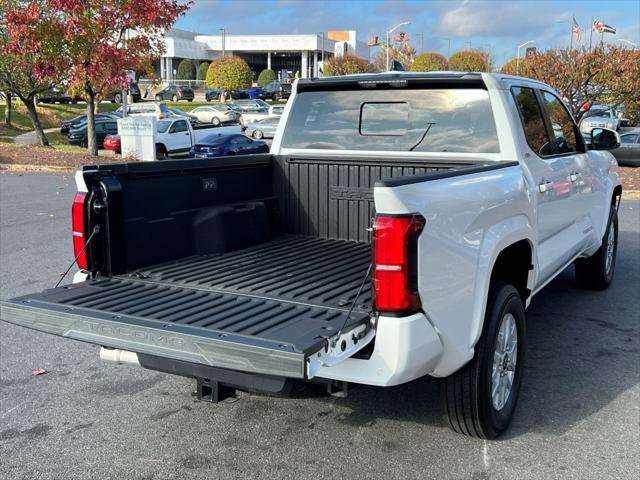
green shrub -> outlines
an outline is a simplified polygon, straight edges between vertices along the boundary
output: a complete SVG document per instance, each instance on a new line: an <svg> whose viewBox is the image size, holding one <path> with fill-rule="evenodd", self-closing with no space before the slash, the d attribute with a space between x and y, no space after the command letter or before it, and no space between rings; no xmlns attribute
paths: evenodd
<svg viewBox="0 0 640 480"><path fill-rule="evenodd" d="M276 80L277 76L275 72L271 69L264 69L259 74L257 82L260 87L264 87L266 85Z"/></svg>
<svg viewBox="0 0 640 480"><path fill-rule="evenodd" d="M449 58L448 63L448 68L453 71L476 72L484 72L489 71L489 61L487 54L481 51L473 50L465 50L456 53Z"/></svg>
<svg viewBox="0 0 640 480"><path fill-rule="evenodd" d="M370 68L369 63L365 60L352 55L344 55L340 57L333 57L325 62L324 75L327 76L335 76L362 73L367 73Z"/></svg>
<svg viewBox="0 0 640 480"><path fill-rule="evenodd" d="M245 89L250 87L252 82L252 73L249 66L242 58L235 56L222 56L213 61L209 66L206 77L206 86L209 88L221 88L229 91Z"/></svg>
<svg viewBox="0 0 640 480"><path fill-rule="evenodd" d="M194 65L192 61L187 59L183 59L178 65L177 74L176 76L177 80L195 80L196 76L196 70Z"/></svg>
<svg viewBox="0 0 640 480"><path fill-rule="evenodd" d="M209 62L202 62L199 66L197 72L197 80L205 80L209 66Z"/></svg>
<svg viewBox="0 0 640 480"><path fill-rule="evenodd" d="M446 58L441 54L434 52L429 52L418 55L415 59L410 68L411 71L419 72L440 71L448 70L448 64Z"/></svg>

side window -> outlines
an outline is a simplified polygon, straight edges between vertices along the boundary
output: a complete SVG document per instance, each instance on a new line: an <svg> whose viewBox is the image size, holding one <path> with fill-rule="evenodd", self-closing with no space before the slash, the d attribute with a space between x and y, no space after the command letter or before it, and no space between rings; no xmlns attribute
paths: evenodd
<svg viewBox="0 0 640 480"><path fill-rule="evenodd" d="M171 133L177 133L184 132L188 131L186 121L182 120L175 122L173 126L171 128Z"/></svg>
<svg viewBox="0 0 640 480"><path fill-rule="evenodd" d="M534 152L541 156L548 156L553 154L541 111L534 92L532 88L514 87L511 90L518 106L518 109L523 126L526 139L528 144Z"/></svg>
<svg viewBox="0 0 640 480"><path fill-rule="evenodd" d="M640 136L632 134L627 134L629 135L625 135L621 136L621 143L628 144L636 144Z"/></svg>
<svg viewBox="0 0 640 480"><path fill-rule="evenodd" d="M555 145L558 153L562 154L575 152L579 151L578 140L577 140L573 121L563 104L556 96L548 92L541 91L544 104L553 132Z"/></svg>
<svg viewBox="0 0 640 480"><path fill-rule="evenodd" d="M242 136L237 136L232 139L232 143L239 144L245 144L250 143L251 140L249 138Z"/></svg>

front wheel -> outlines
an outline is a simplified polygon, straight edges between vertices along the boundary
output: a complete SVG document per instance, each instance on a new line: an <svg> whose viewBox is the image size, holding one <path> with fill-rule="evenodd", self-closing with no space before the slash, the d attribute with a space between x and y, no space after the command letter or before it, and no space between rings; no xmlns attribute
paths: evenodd
<svg viewBox="0 0 640 480"><path fill-rule="evenodd" d="M114 102L116 103L120 103L122 102L122 98L121 94L116 94L114 97Z"/></svg>
<svg viewBox="0 0 640 480"><path fill-rule="evenodd" d="M161 95L156 95L155 97L155 101L162 101L163 99Z"/></svg>
<svg viewBox="0 0 640 480"><path fill-rule="evenodd" d="M174 102L178 102L178 98L177 95L173 95L172 100Z"/></svg>
<svg viewBox="0 0 640 480"><path fill-rule="evenodd" d="M616 207L612 205L609 221L603 237L601 246L591 257L578 259L575 262L575 273L578 286L585 288L596 290L603 290L609 287L612 282L614 274L617 255L618 235L618 220Z"/></svg>
<svg viewBox="0 0 640 480"><path fill-rule="evenodd" d="M259 130L255 130L252 136L257 139L262 139L264 136L263 132Z"/></svg>
<svg viewBox="0 0 640 480"><path fill-rule="evenodd" d="M475 347L475 354L472 360L457 372L442 380L442 401L445 418L448 424L454 431L473 437L485 439L493 439L500 435L509 425L514 413L522 379L525 348L525 315L522 300L518 292L513 286L503 283L496 283L490 290L484 323L483 333Z"/></svg>
<svg viewBox="0 0 640 480"><path fill-rule="evenodd" d="M219 118L218 117L214 117L211 119L211 123L215 126L219 126L221 122Z"/></svg>

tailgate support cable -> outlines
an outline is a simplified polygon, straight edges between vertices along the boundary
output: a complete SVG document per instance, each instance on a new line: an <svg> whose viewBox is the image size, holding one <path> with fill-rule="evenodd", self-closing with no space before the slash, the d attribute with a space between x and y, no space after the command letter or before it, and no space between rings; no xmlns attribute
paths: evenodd
<svg viewBox="0 0 640 480"><path fill-rule="evenodd" d="M84 252L91 241L95 235L99 233L101 229L99 225L95 225L91 234L80 251L78 253L72 262L60 278L56 284L54 288L57 288L69 272L80 256Z"/></svg>
<svg viewBox="0 0 640 480"><path fill-rule="evenodd" d="M357 292L356 296L353 301L345 319L342 325L337 333L334 337L332 344L332 347L335 347L335 345L342 333L342 331L346 326L360 295L371 272L372 264L370 263L368 267L367 271L363 279Z"/></svg>

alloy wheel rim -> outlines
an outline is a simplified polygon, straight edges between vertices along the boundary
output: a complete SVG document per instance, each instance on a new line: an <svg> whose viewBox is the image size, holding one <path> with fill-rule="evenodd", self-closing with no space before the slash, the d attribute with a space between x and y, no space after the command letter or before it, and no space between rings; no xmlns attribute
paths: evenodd
<svg viewBox="0 0 640 480"><path fill-rule="evenodd" d="M613 262L615 242L615 234L614 229L612 224L609 229L607 240L606 250L605 267L606 273L609 274L611 270Z"/></svg>
<svg viewBox="0 0 640 480"><path fill-rule="evenodd" d="M503 316L500 324L494 348L494 357L492 370L491 387L492 404L498 412L503 409L510 397L514 381L516 368L518 343L517 336L517 327L515 318L512 313L508 313Z"/></svg>

